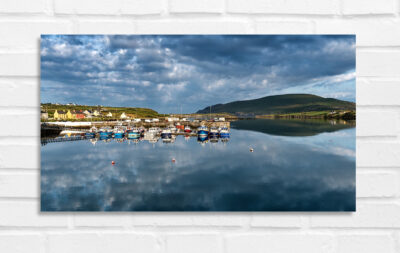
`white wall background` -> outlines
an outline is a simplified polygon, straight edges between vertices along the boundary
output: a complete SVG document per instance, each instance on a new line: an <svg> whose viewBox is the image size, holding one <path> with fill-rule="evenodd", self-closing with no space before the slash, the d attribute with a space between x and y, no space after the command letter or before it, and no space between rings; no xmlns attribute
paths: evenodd
<svg viewBox="0 0 400 253"><path fill-rule="evenodd" d="M400 0L157 0L0 0L0 252L101 252L306 252L383 252L388 253L400 251L400 127L398 123L400 115ZM39 135L39 36L48 33L126 33L130 34L163 33L236 33L240 34L291 33L310 34L357 33L357 213L132 213L110 214L71 213L39 214L39 156L40 152Z"/></svg>

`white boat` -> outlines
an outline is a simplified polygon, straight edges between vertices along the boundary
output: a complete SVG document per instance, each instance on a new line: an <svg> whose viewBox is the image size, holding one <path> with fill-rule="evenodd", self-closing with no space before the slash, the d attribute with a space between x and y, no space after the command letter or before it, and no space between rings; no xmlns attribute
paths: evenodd
<svg viewBox="0 0 400 253"><path fill-rule="evenodd" d="M172 133L170 129L168 128L167 128L163 130L162 129L161 136L164 140L165 139L169 138L169 140L172 136Z"/></svg>
<svg viewBox="0 0 400 253"><path fill-rule="evenodd" d="M171 125L170 124L169 128L171 132L172 133L176 133L177 132L177 128L175 126Z"/></svg>
<svg viewBox="0 0 400 253"><path fill-rule="evenodd" d="M214 137L218 137L219 136L219 132L217 127L211 127L209 132L210 136Z"/></svg>
<svg viewBox="0 0 400 253"><path fill-rule="evenodd" d="M156 127L150 127L148 130L149 133L159 134L160 132L160 128Z"/></svg>

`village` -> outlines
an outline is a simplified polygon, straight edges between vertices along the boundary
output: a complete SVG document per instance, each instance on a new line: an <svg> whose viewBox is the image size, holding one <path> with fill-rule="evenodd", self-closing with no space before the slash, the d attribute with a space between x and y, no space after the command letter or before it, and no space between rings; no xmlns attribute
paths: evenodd
<svg viewBox="0 0 400 253"><path fill-rule="evenodd" d="M53 117L49 117L49 113L42 110L41 113L41 121L78 121L82 120L87 121L99 121L97 120L113 121L117 120L128 122L138 123L142 122L149 123L156 123L161 121L172 122L182 121L193 122L198 122L201 120L210 120L216 122L224 122L226 117L214 117L211 119L208 115L204 116L186 117L182 115L167 115L163 117L149 118L138 118L134 115L128 114L124 112L120 113L112 113L111 111L105 112L100 112L97 110L54 110Z"/></svg>

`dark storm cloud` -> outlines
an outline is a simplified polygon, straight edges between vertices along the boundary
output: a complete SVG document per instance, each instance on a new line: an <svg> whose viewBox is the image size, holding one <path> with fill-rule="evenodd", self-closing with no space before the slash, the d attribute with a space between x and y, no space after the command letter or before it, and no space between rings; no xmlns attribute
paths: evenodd
<svg viewBox="0 0 400 253"><path fill-rule="evenodd" d="M42 102L74 102L84 104L105 104L119 106L137 106L150 107L162 112L172 112L182 105L185 111L191 112L211 104L254 98L278 93L313 93L318 95L355 100L354 74L355 70L355 37L350 35L336 36L245 36L241 35L217 36L206 35L156 36L98 36L72 35L70 36L42 36L41 49L41 64Z"/></svg>

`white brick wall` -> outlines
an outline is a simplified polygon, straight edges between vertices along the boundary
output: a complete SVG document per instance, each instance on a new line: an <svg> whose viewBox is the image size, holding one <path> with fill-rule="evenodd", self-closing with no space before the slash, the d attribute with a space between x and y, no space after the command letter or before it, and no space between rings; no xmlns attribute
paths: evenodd
<svg viewBox="0 0 400 253"><path fill-rule="evenodd" d="M285 1L269 0L201 0L197 1L177 0L1 0L0 5L0 124L0 140L0 252L175 252L383 252L388 253L400 251L400 20L400 0L289 0ZM206 33L210 34L219 33L357 33L357 39L357 209L356 213L145 213L97 214L73 213L39 214L39 181L39 155L40 151L38 121L39 85L39 37L41 33Z"/></svg>

